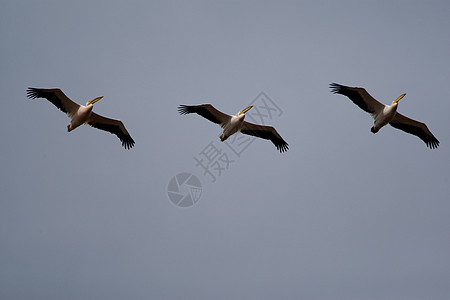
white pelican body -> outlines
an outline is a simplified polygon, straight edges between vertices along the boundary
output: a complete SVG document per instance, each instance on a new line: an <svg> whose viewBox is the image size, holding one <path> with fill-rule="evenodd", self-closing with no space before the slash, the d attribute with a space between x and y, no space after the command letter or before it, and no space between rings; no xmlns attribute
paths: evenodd
<svg viewBox="0 0 450 300"><path fill-rule="evenodd" d="M86 106L80 105L78 109L72 116L70 124L67 126L68 132L72 131L73 130L86 122L89 118L91 114L93 108L93 104L89 103L86 103Z"/></svg>
<svg viewBox="0 0 450 300"><path fill-rule="evenodd" d="M65 113L71 118L71 122L67 127L68 133L83 124L87 124L98 129L107 131L118 136L122 143L122 146L128 149L133 147L135 143L121 121L119 120L107 118L92 112L93 104L104 97L98 97L87 102L85 106L77 104L71 100L59 89L47 89L29 88L26 93L30 99L45 98L54 104L58 108Z"/></svg>
<svg viewBox="0 0 450 300"><path fill-rule="evenodd" d="M225 124L223 132L221 136L220 137L221 141L225 141L227 139L232 135L237 132L238 132L242 129L243 121L244 123L245 114L243 113L241 114L233 115L228 123Z"/></svg>
<svg viewBox="0 0 450 300"><path fill-rule="evenodd" d="M429 148L433 149L439 147L439 142L424 123L411 119L397 112L398 102L407 94L403 94L393 101L391 105L385 105L379 102L370 95L364 88L344 86L333 82L330 86L333 93L341 94L346 96L362 109L370 114L374 119L374 124L370 132L376 133L383 127L388 124L396 128L417 136L424 141Z"/></svg>
<svg viewBox="0 0 450 300"><path fill-rule="evenodd" d="M288 151L288 145L273 127L254 124L244 121L245 113L254 106L250 106L232 116L221 112L216 109L210 104L203 104L194 106L180 105L178 108L179 113L183 115L191 113L196 113L200 115L214 123L218 124L223 128L223 132L220 138L221 141L225 141L232 135L238 132L245 134L254 136L265 139L271 140L272 142L280 152Z"/></svg>
<svg viewBox="0 0 450 300"><path fill-rule="evenodd" d="M371 127L371 132L376 133L383 127L393 120L395 116L397 111L398 103L396 102L389 106L385 105L382 110L381 110L376 114L371 114L374 119L374 124L372 128Z"/></svg>

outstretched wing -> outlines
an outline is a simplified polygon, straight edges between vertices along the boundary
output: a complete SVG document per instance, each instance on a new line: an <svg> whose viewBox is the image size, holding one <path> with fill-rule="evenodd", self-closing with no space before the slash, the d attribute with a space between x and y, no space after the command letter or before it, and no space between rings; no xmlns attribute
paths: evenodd
<svg viewBox="0 0 450 300"><path fill-rule="evenodd" d="M135 142L130 135L121 121L119 120L104 117L93 112L91 112L91 115L86 123L91 126L111 133L116 135L120 140L122 142L122 146L128 149L132 148L134 146Z"/></svg>
<svg viewBox="0 0 450 300"><path fill-rule="evenodd" d="M439 142L434 136L428 128L425 123L420 122L409 118L399 113L396 113L395 117L389 124L394 127L401 130L414 135L418 137L423 140L430 149L438 148Z"/></svg>
<svg viewBox="0 0 450 300"><path fill-rule="evenodd" d="M272 142L280 152L288 151L288 144L284 140L273 127L269 126L259 125L251 123L245 121L240 132L244 134L250 135L269 140L273 141Z"/></svg>
<svg viewBox="0 0 450 300"><path fill-rule="evenodd" d="M71 100L58 88L49 89L31 88L27 88L27 94L28 98L33 99L40 98L44 98L48 100L52 103L59 109L71 117L78 109L81 106Z"/></svg>
<svg viewBox="0 0 450 300"><path fill-rule="evenodd" d="M222 127L227 123L228 123L231 118L231 116L221 112L213 107L211 104L203 104L201 105L190 106L186 105L181 105L178 107L178 111L181 115L193 113L196 113L214 123L218 124Z"/></svg>
<svg viewBox="0 0 450 300"><path fill-rule="evenodd" d="M335 83L330 83L330 87L333 93L341 94L347 96L351 100L359 107L365 111L371 114L376 113L381 110L386 106L372 97L364 88L356 87L351 87L345 86Z"/></svg>

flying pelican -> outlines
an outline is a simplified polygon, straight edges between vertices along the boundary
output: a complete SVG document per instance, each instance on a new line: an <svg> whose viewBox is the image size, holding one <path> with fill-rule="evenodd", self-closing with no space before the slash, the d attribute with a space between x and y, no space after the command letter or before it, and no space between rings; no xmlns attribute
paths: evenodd
<svg viewBox="0 0 450 300"><path fill-rule="evenodd" d="M93 104L103 98L103 96L87 101L86 106L80 105L70 100L59 88L48 89L28 88L27 93L28 98L32 99L41 98L45 98L52 103L63 112L67 114L71 118L71 122L67 127L68 133L83 124L87 124L98 129L104 130L116 135L117 135L121 142L123 147L129 149L133 147L135 143L121 121L104 117L92 112Z"/></svg>
<svg viewBox="0 0 450 300"><path fill-rule="evenodd" d="M240 132L244 134L250 135L269 140L273 143L280 152L288 151L288 145L273 127L254 124L244 121L245 113L254 106L250 106L240 111L235 115L231 116L221 112L216 109L210 104L203 104L194 106L182 105L178 106L178 110L181 115L193 113L196 113L212 122L220 125L224 130L219 140L224 141L236 132Z"/></svg>
<svg viewBox="0 0 450 300"><path fill-rule="evenodd" d="M396 128L417 136L425 142L430 149L438 148L439 142L429 130L425 124L407 117L397 112L398 103L406 94L401 95L389 105L385 105L379 102L370 95L364 88L344 86L333 82L330 86L333 93L341 94L346 96L362 109L370 114L374 119L374 124L371 130L372 133L376 133L384 126L388 124Z"/></svg>

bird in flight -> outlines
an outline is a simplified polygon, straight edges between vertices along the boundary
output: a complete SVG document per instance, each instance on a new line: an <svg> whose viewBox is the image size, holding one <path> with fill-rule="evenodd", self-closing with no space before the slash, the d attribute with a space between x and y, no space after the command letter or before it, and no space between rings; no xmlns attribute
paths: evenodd
<svg viewBox="0 0 450 300"><path fill-rule="evenodd" d="M250 106L240 111L235 115L230 115L223 113L216 109L210 104L203 104L201 105L195 105L191 106L185 105L181 105L178 107L178 111L181 115L193 113L196 113L214 123L218 124L223 128L223 132L219 140L224 141L237 132L261 138L272 141L272 142L280 152L288 151L288 145L273 127L269 126L259 125L244 121L245 113L254 106Z"/></svg>
<svg viewBox="0 0 450 300"><path fill-rule="evenodd" d="M332 92L336 94L341 94L347 97L363 110L369 113L374 119L374 124L371 130L372 133L376 133L383 127L388 124L396 128L416 136L423 140L430 149L438 148L439 142L424 123L411 119L397 112L398 103L406 94L401 95L389 105L385 105L379 102L370 95L364 88L358 87L350 87L331 82L330 87Z"/></svg>
<svg viewBox="0 0 450 300"><path fill-rule="evenodd" d="M51 102L60 110L68 115L71 120L70 124L67 127L68 133L83 124L87 124L95 128L110 132L111 133L116 135L121 141L124 148L129 149L134 146L135 142L130 135L121 121L119 120L104 117L93 112L93 104L104 97L98 97L92 100L87 101L86 105L81 105L74 102L70 99L58 88L47 89L35 88L28 88L27 93L28 98L33 99L40 98L44 98Z"/></svg>

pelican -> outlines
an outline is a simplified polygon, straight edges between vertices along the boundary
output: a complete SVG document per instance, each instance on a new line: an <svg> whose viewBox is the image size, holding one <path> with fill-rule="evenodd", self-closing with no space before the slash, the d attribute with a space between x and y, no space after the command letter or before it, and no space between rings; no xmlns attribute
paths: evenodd
<svg viewBox="0 0 450 300"><path fill-rule="evenodd" d="M241 133L254 136L272 141L272 142L280 152L288 151L288 145L273 127L254 124L244 121L245 113L254 106L250 106L240 111L235 115L231 116L227 114L223 113L216 109L210 104L203 104L194 106L182 105L178 106L178 111L181 115L193 113L196 113L214 123L218 124L223 128L223 132L220 138L221 141L225 141L232 135L237 132L241 132Z"/></svg>
<svg viewBox="0 0 450 300"><path fill-rule="evenodd" d="M333 93L341 94L346 96L362 109L370 114L374 119L374 124L370 131L375 134L383 127L388 124L396 128L417 136L425 142L430 149L438 148L439 142L430 131L424 123L411 119L397 112L398 103L407 93L401 95L389 105L385 105L379 102L370 95L364 88L344 86L333 82L330 86Z"/></svg>
<svg viewBox="0 0 450 300"><path fill-rule="evenodd" d="M103 96L87 101L86 106L80 105L70 100L59 88L48 89L32 88L28 88L27 93L28 98L32 99L41 98L45 98L55 105L59 109L70 117L71 121L67 127L68 133L83 124L87 124L98 129L107 131L118 136L124 148L129 149L133 147L135 143L121 121L104 117L92 112L93 104L103 98Z"/></svg>

